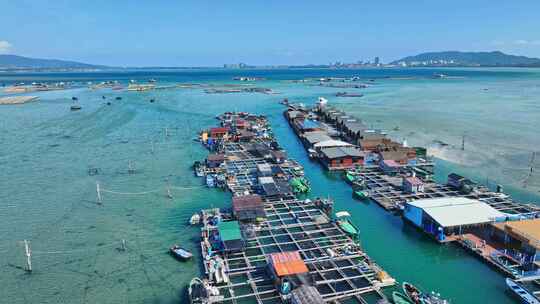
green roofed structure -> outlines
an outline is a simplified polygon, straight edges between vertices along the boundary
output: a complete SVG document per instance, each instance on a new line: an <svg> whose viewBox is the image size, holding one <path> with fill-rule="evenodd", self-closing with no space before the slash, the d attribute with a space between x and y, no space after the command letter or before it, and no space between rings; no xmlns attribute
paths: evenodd
<svg viewBox="0 0 540 304"><path fill-rule="evenodd" d="M227 222L221 222L218 227L218 230L222 241L226 241L237 240L242 239L240 229L240 227L237 221L229 221Z"/></svg>
<svg viewBox="0 0 540 304"><path fill-rule="evenodd" d="M218 227L218 231L220 236L223 247L223 251L229 252L238 251L242 251L245 246L244 240L242 238L240 227L238 221L228 221L226 222L221 222Z"/></svg>

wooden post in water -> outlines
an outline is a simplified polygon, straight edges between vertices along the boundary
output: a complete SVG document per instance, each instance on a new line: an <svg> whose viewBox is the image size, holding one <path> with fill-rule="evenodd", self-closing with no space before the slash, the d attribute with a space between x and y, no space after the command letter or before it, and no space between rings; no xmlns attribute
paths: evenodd
<svg viewBox="0 0 540 304"><path fill-rule="evenodd" d="M133 174L135 171L135 169L133 165L133 163L130 159L130 161L128 161L128 172L129 174Z"/></svg>
<svg viewBox="0 0 540 304"><path fill-rule="evenodd" d="M100 186L99 182L96 181L96 186L97 198L97 202L100 206L102 203L102 198L101 193Z"/></svg>
<svg viewBox="0 0 540 304"><path fill-rule="evenodd" d="M29 242L26 240L24 240L25 248L25 252L27 259L26 265L26 269L24 269L28 272L32 272L31 255L31 251Z"/></svg>
<svg viewBox="0 0 540 304"><path fill-rule="evenodd" d="M463 134L462 137L462 141L461 150L464 151L465 149L465 134Z"/></svg>
<svg viewBox="0 0 540 304"><path fill-rule="evenodd" d="M169 181L167 177L166 181L167 185L167 196L169 199L173 199L173 197L171 191Z"/></svg>
<svg viewBox="0 0 540 304"><path fill-rule="evenodd" d="M155 152L154 142L152 139L151 144L151 153L154 154Z"/></svg>
<svg viewBox="0 0 540 304"><path fill-rule="evenodd" d="M122 251L126 251L126 243L125 239L122 239L121 250Z"/></svg>

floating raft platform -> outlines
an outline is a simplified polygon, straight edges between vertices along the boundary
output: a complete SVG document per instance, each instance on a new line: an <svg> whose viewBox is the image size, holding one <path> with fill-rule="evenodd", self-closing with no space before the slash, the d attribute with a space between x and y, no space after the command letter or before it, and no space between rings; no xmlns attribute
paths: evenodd
<svg viewBox="0 0 540 304"><path fill-rule="evenodd" d="M287 186L291 179L303 174L303 168L293 160L286 158L272 159L267 152L279 152L284 155L273 139L259 136L248 142L238 143L225 136L207 146L211 151L225 155L223 162L217 167L204 171L225 175L226 187L233 195L233 212L215 209L201 211L201 249L205 274L203 280L207 289L214 293L204 303L288 303L292 300L299 304L308 303L306 299L318 299L316 303L388 303L382 288L396 284L394 280L363 252L356 238L343 230L331 212L331 203L318 199L314 201L298 199ZM257 218L253 220L240 219L234 211L240 201L252 200L253 206L260 206ZM296 267L285 267L280 270L273 264L277 257L297 256ZM264 117L252 122L254 129L270 128ZM265 179L271 179L276 186L271 192L266 186ZM228 121L235 120L235 113L226 115ZM223 127L225 119L222 114L219 118ZM234 125L228 132L235 134ZM254 143L259 145L257 149L252 148ZM287 285L291 290L283 291ZM291 273L279 273L285 270Z"/></svg>
<svg viewBox="0 0 540 304"><path fill-rule="evenodd" d="M488 204L495 209L501 212L516 215L526 215L538 212L540 208L537 206L519 203L513 200L508 196L501 193L491 191L485 187L478 187L473 191L469 193L465 193L449 185L439 184L432 181L424 181L424 192L408 193L402 189L400 177L387 175L380 169L376 167L368 168L359 169L356 173L358 177L364 180L366 187L370 193L371 199L382 207L389 211L399 209L405 201L410 201L429 198L456 197L463 197L480 200Z"/></svg>

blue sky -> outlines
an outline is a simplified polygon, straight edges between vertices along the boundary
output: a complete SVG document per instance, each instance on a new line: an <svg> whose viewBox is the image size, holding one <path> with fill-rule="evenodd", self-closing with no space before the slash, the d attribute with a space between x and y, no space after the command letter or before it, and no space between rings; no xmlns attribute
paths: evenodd
<svg viewBox="0 0 540 304"><path fill-rule="evenodd" d="M337 61L351 62L361 60L372 60L376 55L386 62L405 56L427 51L454 50L480 51L499 50L513 54L540 57L540 0L504 1L493 0L419 1L411 0L389 1L317 1L258 1L205 1L169 0L165 1L77 0L26 1L0 0L0 52L36 57L66 59L102 64L124 66L220 66L224 63L244 62L250 64L292 64L325 63Z"/></svg>

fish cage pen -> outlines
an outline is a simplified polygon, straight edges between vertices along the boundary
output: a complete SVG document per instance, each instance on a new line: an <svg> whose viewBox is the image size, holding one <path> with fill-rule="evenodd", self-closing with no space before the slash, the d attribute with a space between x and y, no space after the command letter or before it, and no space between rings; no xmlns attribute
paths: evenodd
<svg viewBox="0 0 540 304"><path fill-rule="evenodd" d="M455 197L464 197L472 199L476 199L486 203L495 209L502 212L513 215L527 215L539 212L540 208L537 206L527 204L519 203L504 194L491 191L485 187L477 187L473 192L465 193L454 187L429 181L424 181L425 186L424 191L420 192L412 193L404 191L401 185L401 179L398 177L393 177L386 174L378 168L365 168L356 171L357 176L363 181L367 190L369 190L371 199L387 210L397 210L406 201L430 198Z"/></svg>
<svg viewBox="0 0 540 304"><path fill-rule="evenodd" d="M300 279L314 287L325 301L339 303L345 299L349 303L372 303L365 298L385 299L381 292L382 287L393 285L394 281L386 277L380 267L371 261L358 244L321 210L315 207L313 203L291 198L287 199L265 200L266 220L256 228L249 224L240 226L246 244L242 251L221 254L212 250L205 241L201 242L203 252L213 255L219 255L223 259L228 278L226 285L212 281L223 296L223 303L238 303L241 299L254 301L258 303L282 303L280 294L275 284L276 279L269 269L268 256L278 253L289 252L299 252L309 271ZM210 276L209 266L205 262L205 269ZM211 230L215 228L206 226L202 230Z"/></svg>

